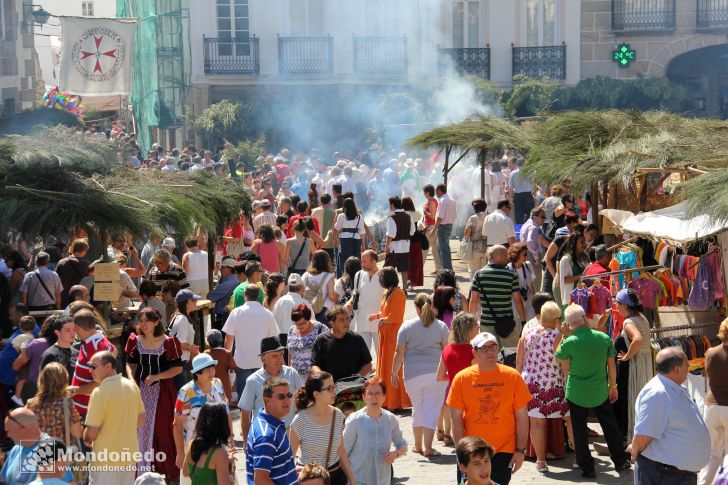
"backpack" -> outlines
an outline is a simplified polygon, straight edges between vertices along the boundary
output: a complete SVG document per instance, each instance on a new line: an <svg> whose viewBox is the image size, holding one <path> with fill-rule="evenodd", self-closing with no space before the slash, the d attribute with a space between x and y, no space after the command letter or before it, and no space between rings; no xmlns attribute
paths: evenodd
<svg viewBox="0 0 728 485"><path fill-rule="evenodd" d="M318 286L312 285L308 285L304 291L303 298L312 304L311 306L315 314L320 313L323 308L324 304L325 298L323 290L324 284L327 283L329 278L322 276L321 280Z"/></svg>

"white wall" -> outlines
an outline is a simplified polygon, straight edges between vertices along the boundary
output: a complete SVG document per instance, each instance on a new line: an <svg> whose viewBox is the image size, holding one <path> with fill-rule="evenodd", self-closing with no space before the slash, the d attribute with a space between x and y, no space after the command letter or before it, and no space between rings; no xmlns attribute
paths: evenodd
<svg viewBox="0 0 728 485"><path fill-rule="evenodd" d="M205 76L204 71L204 54L202 36L217 38L215 0L192 0L190 15L192 85L226 84L295 83L337 82L342 83L372 82L392 83L391 79L368 79L353 75L353 35L368 35L365 3L378 0L324 0L324 33L334 38L334 75L321 78L307 77L283 78L278 75L278 34L285 36L290 35L290 0L250 0L250 29L260 40L260 76ZM438 76L437 47L452 48L452 0L387 0L399 4L398 27L395 32L377 34L383 36L408 36L408 77L396 81L414 83L424 78ZM480 47L491 46L491 80L500 86L512 85L512 45L525 46L525 0L481 0L480 21ZM558 38L567 44L567 84L575 84L580 79L580 0L558 0Z"/></svg>
<svg viewBox="0 0 728 485"><path fill-rule="evenodd" d="M334 45L334 75L328 77L329 82L334 79L344 82L358 80L352 79L353 69L353 36L369 35L364 17L366 11L365 0L324 0L324 35L332 36ZM295 79L280 79L278 67L278 35L290 36L290 0L250 0L251 33L260 38L260 76L252 82L300 82ZM192 83L206 83L225 84L232 81L237 84L245 81L242 77L204 76L204 54L202 36L217 37L215 10L204 2L192 1L190 14L191 21ZM420 3L434 2L432 0L389 0L398 2L399 8L398 28L391 32L380 32L380 36L395 37L408 36L408 61L411 81L416 80L422 60L427 59L434 63L434 55L423 53L423 49L434 49L436 42L420 42L419 21L426 22L418 13ZM428 35L432 35L433 27L428 26Z"/></svg>
<svg viewBox="0 0 728 485"><path fill-rule="evenodd" d="M61 35L60 18L50 17L48 24L41 26L35 26L35 31L34 41L40 64L42 76L47 88L57 85L58 65L58 56L61 44ZM53 16L82 16L82 0L34 0L33 5L41 6ZM94 17L103 18L116 18L116 0L93 0Z"/></svg>

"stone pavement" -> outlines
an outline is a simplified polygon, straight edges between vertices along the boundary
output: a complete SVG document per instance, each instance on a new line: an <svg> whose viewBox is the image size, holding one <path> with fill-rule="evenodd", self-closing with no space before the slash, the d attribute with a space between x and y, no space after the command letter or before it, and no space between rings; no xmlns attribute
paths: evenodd
<svg viewBox="0 0 728 485"><path fill-rule="evenodd" d="M632 470L619 474L615 472L609 457L601 457L593 453L597 463L597 479L583 479L579 470L573 470L574 454L569 452L564 459L548 461L549 472L545 474L537 473L534 461L525 461L523 468L512 477L511 484L531 483L536 484L557 484L594 483L620 485L633 484ZM394 465L395 477L393 484L419 485L424 484L437 485L456 484L456 470L454 448L447 448L440 442L436 442L435 447L443 455L429 459L410 452L405 456L397 460ZM457 275L461 292L467 295L469 291L469 276L466 263L457 259L457 248L458 240L451 240L451 247L453 254L453 267ZM434 269L431 253L425 264L424 292L431 293L434 279L430 274ZM410 414L399 415L400 426L408 443L412 443L413 439ZM237 455L237 473L238 483L245 483L245 456L240 450ZM236 416L234 427L239 446L245 446L240 439L240 429L239 420ZM410 303L407 307L405 319L416 317L414 305ZM591 423L590 427L601 434L598 423ZM412 300L415 293L408 293L408 299Z"/></svg>

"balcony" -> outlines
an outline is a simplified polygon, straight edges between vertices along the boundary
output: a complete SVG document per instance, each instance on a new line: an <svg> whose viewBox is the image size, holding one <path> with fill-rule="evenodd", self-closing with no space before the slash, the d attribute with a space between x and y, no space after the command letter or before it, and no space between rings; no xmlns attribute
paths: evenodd
<svg viewBox="0 0 728 485"><path fill-rule="evenodd" d="M635 32L668 31L675 29L676 17L675 0L612 0L612 30L619 32Z"/></svg>
<svg viewBox="0 0 728 485"><path fill-rule="evenodd" d="M332 74L334 65L333 46L333 37L284 37L278 36L279 74L284 75Z"/></svg>
<svg viewBox="0 0 728 485"><path fill-rule="evenodd" d="M566 45L558 46L526 47L512 47L512 72L513 76L522 75L532 79L539 79L546 78L554 80L564 80L566 77Z"/></svg>
<svg viewBox="0 0 728 485"><path fill-rule="evenodd" d="M406 75L408 69L407 42L407 37L361 37L355 36L353 45L354 73L360 75L402 76Z"/></svg>
<svg viewBox="0 0 728 485"><path fill-rule="evenodd" d="M728 0L697 0L696 25L697 29L721 29L728 28Z"/></svg>
<svg viewBox="0 0 728 485"><path fill-rule="evenodd" d="M446 73L452 67L460 76L471 75L475 75L486 79L490 79L490 47L484 48L438 48L439 60L439 69L441 74Z"/></svg>
<svg viewBox="0 0 728 485"><path fill-rule="evenodd" d="M255 37L240 40L229 38L211 38L203 37L204 55L204 73L211 75L258 75L260 71L259 39Z"/></svg>

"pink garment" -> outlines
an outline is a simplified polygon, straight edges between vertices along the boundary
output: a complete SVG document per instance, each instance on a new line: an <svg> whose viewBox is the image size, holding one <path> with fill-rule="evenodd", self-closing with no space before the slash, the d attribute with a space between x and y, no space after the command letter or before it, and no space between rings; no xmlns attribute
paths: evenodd
<svg viewBox="0 0 728 485"><path fill-rule="evenodd" d="M655 281L650 278L639 278L630 282L627 287L635 290L639 297L642 305L646 308L651 309L655 309L655 299L657 295L661 293L661 288Z"/></svg>
<svg viewBox="0 0 728 485"><path fill-rule="evenodd" d="M725 292L723 278L721 272L721 257L719 252L715 251L704 256L707 262L714 293L714 299L721 299L725 297Z"/></svg>
<svg viewBox="0 0 728 485"><path fill-rule="evenodd" d="M595 307L594 313L601 315L603 315L607 308L611 308L612 302L612 298L610 292L608 288L602 285L593 285L589 288L589 292L594 295Z"/></svg>
<svg viewBox="0 0 728 485"><path fill-rule="evenodd" d="M261 264L264 270L268 271L270 273L280 272L279 259L279 253L276 241L275 240L268 243L263 242L262 240L258 240L257 251L261 258Z"/></svg>

